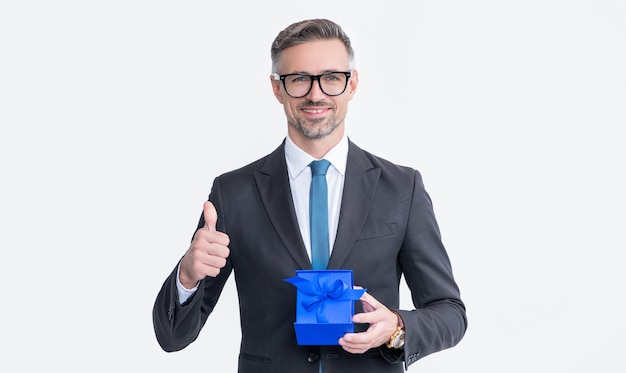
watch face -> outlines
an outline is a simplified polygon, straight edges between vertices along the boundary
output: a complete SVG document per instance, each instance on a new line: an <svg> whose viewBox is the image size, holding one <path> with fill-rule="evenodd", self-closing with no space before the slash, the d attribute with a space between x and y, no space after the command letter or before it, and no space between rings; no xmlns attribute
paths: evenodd
<svg viewBox="0 0 626 373"><path fill-rule="evenodd" d="M398 329L391 337L389 342L386 347L388 347L396 349L402 347L404 344L405 335L405 331L401 329Z"/></svg>
<svg viewBox="0 0 626 373"><path fill-rule="evenodd" d="M403 346L404 344L405 334L403 330L394 340L393 344L394 346L394 348L399 348Z"/></svg>

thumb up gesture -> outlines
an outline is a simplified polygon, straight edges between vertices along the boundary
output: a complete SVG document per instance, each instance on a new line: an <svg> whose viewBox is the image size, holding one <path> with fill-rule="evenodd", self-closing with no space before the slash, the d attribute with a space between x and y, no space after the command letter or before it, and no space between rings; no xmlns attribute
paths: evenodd
<svg viewBox="0 0 626 373"><path fill-rule="evenodd" d="M179 277L181 284L188 289L195 287L199 281L208 276L215 278L226 264L226 260L230 253L228 246L230 241L229 237L224 233L216 230L216 224L218 216L217 212L214 206L210 201L205 201L204 206L203 215L205 223L203 227L197 230L192 241L181 262Z"/></svg>

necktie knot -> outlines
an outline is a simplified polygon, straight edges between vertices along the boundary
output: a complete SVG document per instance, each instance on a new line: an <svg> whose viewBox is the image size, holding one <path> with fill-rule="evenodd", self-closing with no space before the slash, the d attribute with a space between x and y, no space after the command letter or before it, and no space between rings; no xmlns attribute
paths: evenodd
<svg viewBox="0 0 626 373"><path fill-rule="evenodd" d="M330 165L330 162L324 159L317 161L311 161L310 165L312 172L312 176L325 175Z"/></svg>

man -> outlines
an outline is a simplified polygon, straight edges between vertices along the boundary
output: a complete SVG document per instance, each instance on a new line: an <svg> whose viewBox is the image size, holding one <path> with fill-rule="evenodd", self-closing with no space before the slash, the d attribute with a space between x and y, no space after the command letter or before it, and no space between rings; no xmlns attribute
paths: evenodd
<svg viewBox="0 0 626 373"><path fill-rule="evenodd" d="M316 19L295 23L279 33L272 46L273 73L270 78L274 94L283 107L287 118L287 137L273 153L244 167L216 178L190 247L164 284L154 304L153 317L156 337L165 351L180 350L195 340L215 305L229 275L234 271L239 298L242 339L239 358L239 372L399 372L424 356L456 345L464 335L467 325L465 311L439 231L429 197L424 189L420 174L416 170L395 165L362 150L349 140L345 133L345 121L348 105L358 87L358 73L354 66L354 55L349 39L339 26L328 20ZM352 269L355 284L367 289L354 314L355 333L347 333L332 346L298 346L294 332L296 288L282 280L294 276L298 269L312 269L309 212L310 162L322 159L331 161L326 176L328 184L328 239L331 251L327 269ZM415 310L399 310L399 284L403 273L411 292Z"/></svg>

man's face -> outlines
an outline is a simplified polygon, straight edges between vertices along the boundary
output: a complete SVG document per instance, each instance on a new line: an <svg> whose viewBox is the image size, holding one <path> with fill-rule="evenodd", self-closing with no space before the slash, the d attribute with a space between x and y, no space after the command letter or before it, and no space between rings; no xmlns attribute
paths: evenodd
<svg viewBox="0 0 626 373"><path fill-rule="evenodd" d="M313 82L313 86L308 94L300 98L293 98L288 95L281 81L272 80L274 93L281 104L283 104L289 126L289 133L305 140L324 138L334 133L339 139L344 133L343 127L348 105L354 94L358 83L358 76L355 70L344 92L338 96L327 96L320 88L318 81ZM349 71L349 56L343 43L339 40L332 40L314 41L287 48L282 52L279 63L279 75L299 73L317 75L329 72ZM340 128L339 132L334 130Z"/></svg>

